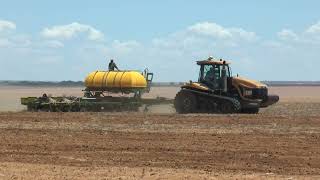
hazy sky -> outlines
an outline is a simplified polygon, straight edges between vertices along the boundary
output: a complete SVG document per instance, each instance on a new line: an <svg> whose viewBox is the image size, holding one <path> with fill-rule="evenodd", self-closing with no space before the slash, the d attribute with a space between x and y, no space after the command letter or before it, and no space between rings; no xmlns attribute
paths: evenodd
<svg viewBox="0 0 320 180"><path fill-rule="evenodd" d="M37 0L20 1L22 0L3 0L0 7L0 80L82 80L91 71L106 69L109 59L114 58L120 69L131 69L142 70L147 67L154 72L156 81L181 81L196 80L198 75L198 68L195 63L196 60L204 59L211 55L218 58L224 58L232 61L233 73L259 80L320 80L319 68L320 64L320 0L267 0L263 1L251 0L234 1L228 0L160 0L120 0L114 1L102 0L98 1L60 0L51 1Z"/></svg>

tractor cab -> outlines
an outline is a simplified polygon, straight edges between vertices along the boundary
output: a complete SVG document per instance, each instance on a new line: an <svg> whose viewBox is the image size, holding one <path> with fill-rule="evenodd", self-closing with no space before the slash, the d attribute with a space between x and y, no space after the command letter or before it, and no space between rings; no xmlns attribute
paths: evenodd
<svg viewBox="0 0 320 180"><path fill-rule="evenodd" d="M200 66L200 70L198 82L207 86L211 89L214 90L220 90L226 92L227 92L228 81L229 82L231 82L231 76L232 78L231 70L229 66L230 63L221 59L219 60L213 60L213 58L209 58L208 60L198 61L197 60L197 64Z"/></svg>

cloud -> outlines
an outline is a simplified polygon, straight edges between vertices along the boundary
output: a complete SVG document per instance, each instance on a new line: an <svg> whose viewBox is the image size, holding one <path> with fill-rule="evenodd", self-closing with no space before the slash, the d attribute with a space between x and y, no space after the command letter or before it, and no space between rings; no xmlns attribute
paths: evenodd
<svg viewBox="0 0 320 180"><path fill-rule="evenodd" d="M320 33L320 21L318 22L317 23L312 25L308 28L307 29L306 31L307 33L316 34Z"/></svg>
<svg viewBox="0 0 320 180"><path fill-rule="evenodd" d="M126 41L115 40L107 44L94 45L90 45L91 47L86 46L84 49L86 50L95 49L103 53L103 54L111 59L119 57L129 57L133 54L137 55L138 53L139 55L138 51L140 51L145 48L142 44L136 41L132 40Z"/></svg>
<svg viewBox="0 0 320 180"><path fill-rule="evenodd" d="M89 25L77 23L78 22L75 22L67 25L63 25L55 26L48 28L44 28L44 29L41 34L42 34L43 37L50 38L67 39L71 39L79 35L80 34L86 34L86 35L89 40L96 41L100 41L104 40L104 34L98 30Z"/></svg>
<svg viewBox="0 0 320 180"><path fill-rule="evenodd" d="M172 33L165 37L160 37L152 39L152 50L162 52L158 54L164 55L162 54L168 54L168 56L180 56L176 59L183 57L195 57L200 58L204 56L214 55L221 56L230 54L229 51L233 51L237 48L242 49L248 48L259 43L259 38L255 32L249 31L239 27L227 28L213 22L201 22L193 25L189 26L182 30Z"/></svg>
<svg viewBox="0 0 320 180"><path fill-rule="evenodd" d="M5 48L9 47L14 46L14 44L11 40L10 37L11 39L11 33L7 33L9 32L16 29L16 24L10 21L5 20L1 20L0 18L0 47Z"/></svg>
<svg viewBox="0 0 320 180"><path fill-rule="evenodd" d="M255 32L253 32L247 31L241 28L227 28L215 23L211 22L202 22L193 25L187 28L187 31L201 35L212 37L212 38L225 40L226 39L238 39L250 41L253 41L257 39L257 36Z"/></svg>
<svg viewBox="0 0 320 180"><path fill-rule="evenodd" d="M15 30L16 28L16 24L12 22L4 20L0 20L0 32L11 30Z"/></svg>
<svg viewBox="0 0 320 180"><path fill-rule="evenodd" d="M277 33L278 37L282 40L297 40L299 39L298 35L291 30L289 29L283 29L283 30Z"/></svg>
<svg viewBox="0 0 320 180"><path fill-rule="evenodd" d="M0 47L3 47L1 48L5 47L9 47L13 45L8 39L0 39Z"/></svg>
<svg viewBox="0 0 320 180"><path fill-rule="evenodd" d="M112 43L112 48L113 48L122 52L132 51L133 50L140 47L142 45L139 42L131 40L129 41L125 41L123 42L118 40L114 40Z"/></svg>
<svg viewBox="0 0 320 180"><path fill-rule="evenodd" d="M287 43L291 42L290 46L291 45L297 45L314 46L320 45L320 21L316 23L311 25L303 30L304 31L297 33L293 31L295 30L289 29L284 29L277 33L278 38L283 41L287 41Z"/></svg>
<svg viewBox="0 0 320 180"><path fill-rule="evenodd" d="M196 33L201 35L205 35L210 36L216 38L228 38L232 37L232 34L228 30L221 26L215 23L203 22L202 23L198 23L189 27L188 26L188 31Z"/></svg>
<svg viewBox="0 0 320 180"><path fill-rule="evenodd" d="M64 47L64 44L62 42L55 40L50 40L52 41L47 41L44 43L47 47L54 48L60 48Z"/></svg>
<svg viewBox="0 0 320 180"><path fill-rule="evenodd" d="M255 32L253 32L247 31L241 28L229 28L231 29L227 29L230 31L234 38L238 38L242 40L250 41L252 42L258 40L258 37Z"/></svg>

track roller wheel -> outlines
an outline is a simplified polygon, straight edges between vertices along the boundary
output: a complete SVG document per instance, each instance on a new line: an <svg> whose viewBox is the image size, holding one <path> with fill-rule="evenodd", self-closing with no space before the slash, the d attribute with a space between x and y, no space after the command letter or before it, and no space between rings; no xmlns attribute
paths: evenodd
<svg viewBox="0 0 320 180"><path fill-rule="evenodd" d="M174 106L177 112L180 113L195 113L197 108L197 99L195 95L193 93L185 91L181 90L183 91L178 92L174 100Z"/></svg>
<svg viewBox="0 0 320 180"><path fill-rule="evenodd" d="M237 105L235 104L230 101L231 102L227 101L223 101L222 103L221 101L220 108L220 112L224 114L228 114L240 112L238 111L240 110L239 107L235 106Z"/></svg>

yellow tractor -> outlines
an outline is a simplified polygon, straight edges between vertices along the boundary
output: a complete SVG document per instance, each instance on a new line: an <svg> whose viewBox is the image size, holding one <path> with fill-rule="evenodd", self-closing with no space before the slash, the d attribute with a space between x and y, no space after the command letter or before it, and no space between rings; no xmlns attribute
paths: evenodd
<svg viewBox="0 0 320 180"><path fill-rule="evenodd" d="M279 101L279 96L275 95L268 95L268 86L260 82L239 77L232 77L231 73L230 62L221 59L217 61L210 56L207 60L197 61L197 63L200 67L200 70L198 82L193 82L191 81L182 86L180 91L177 94L174 100L174 104L175 108L178 113L258 113L260 108L267 107Z"/></svg>

